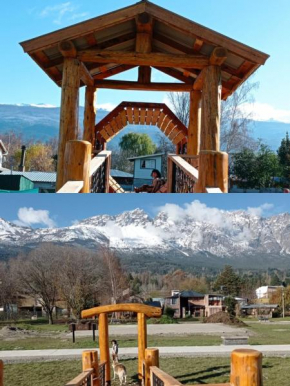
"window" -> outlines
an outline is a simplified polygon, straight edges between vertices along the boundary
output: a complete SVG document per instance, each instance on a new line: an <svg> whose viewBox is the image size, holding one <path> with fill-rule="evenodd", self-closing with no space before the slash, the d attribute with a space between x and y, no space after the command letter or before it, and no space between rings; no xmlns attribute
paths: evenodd
<svg viewBox="0 0 290 386"><path fill-rule="evenodd" d="M177 298L172 298L172 305L176 305L178 300Z"/></svg>
<svg viewBox="0 0 290 386"><path fill-rule="evenodd" d="M156 160L152 159L147 159L145 160L141 160L141 169L155 169L156 167Z"/></svg>

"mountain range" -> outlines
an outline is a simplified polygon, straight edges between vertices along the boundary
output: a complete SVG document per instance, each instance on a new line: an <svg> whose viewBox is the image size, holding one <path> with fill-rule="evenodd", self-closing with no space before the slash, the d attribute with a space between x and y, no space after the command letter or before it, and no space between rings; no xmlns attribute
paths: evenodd
<svg viewBox="0 0 290 386"><path fill-rule="evenodd" d="M52 243L98 250L103 247L111 248L118 254L127 268L132 271L141 271L147 269L152 271L165 272L172 269L182 268L191 271L202 269L216 270L227 264L243 269L264 270L268 268L290 268L290 213L285 213L266 218L243 211L219 211L203 218L197 213L190 213L179 216L162 210L154 217L150 217L144 210L137 209L114 216L102 215L89 218L64 228L40 228L36 229L22 226L0 219L0 260L15 256L20 252L26 252L43 243Z"/></svg>
<svg viewBox="0 0 290 386"><path fill-rule="evenodd" d="M12 130L23 134L25 140L32 139L47 141L58 136L60 108L43 104L35 105L10 105L0 104L0 134ZM252 121L251 125L253 136L257 139L262 139L265 143L269 145L272 150L277 150L287 131L290 131L290 124L274 121ZM137 126L131 125L126 128L115 138L110 143L111 148L117 146L122 136L131 131L137 131L141 133L147 133L156 142L160 131L155 127ZM97 122L104 118L109 112L100 108L97 112ZM84 112L84 108L80 106L80 127L82 127L82 119Z"/></svg>

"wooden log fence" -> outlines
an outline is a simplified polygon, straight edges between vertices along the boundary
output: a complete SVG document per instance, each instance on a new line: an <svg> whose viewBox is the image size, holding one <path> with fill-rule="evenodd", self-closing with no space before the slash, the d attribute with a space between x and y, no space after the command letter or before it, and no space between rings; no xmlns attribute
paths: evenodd
<svg viewBox="0 0 290 386"><path fill-rule="evenodd" d="M188 162L189 158L184 158L180 155L169 155L168 158L168 193L194 193L195 186L198 181L199 177L199 171L193 166Z"/></svg>

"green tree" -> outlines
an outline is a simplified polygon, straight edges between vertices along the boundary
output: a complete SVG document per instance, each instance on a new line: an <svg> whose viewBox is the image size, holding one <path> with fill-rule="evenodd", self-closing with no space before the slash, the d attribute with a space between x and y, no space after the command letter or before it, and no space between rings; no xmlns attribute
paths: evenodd
<svg viewBox="0 0 290 386"><path fill-rule="evenodd" d="M147 155L150 154L154 154L156 147L152 140L151 139L147 134L143 134L135 133L131 132L123 136L120 142L120 147L127 157Z"/></svg>
<svg viewBox="0 0 290 386"><path fill-rule="evenodd" d="M225 299L224 303L226 307L228 313L231 319L233 319L236 315L236 308L237 302L234 297L231 296L227 296Z"/></svg>
<svg viewBox="0 0 290 386"><path fill-rule="evenodd" d="M289 179L290 177L290 140L288 132L286 134L286 138L283 139L277 153L278 153L279 162L282 168L282 173L285 178Z"/></svg>
<svg viewBox="0 0 290 386"><path fill-rule="evenodd" d="M246 148L242 151L237 153L233 156L233 172L236 177L240 180L240 185L245 188L255 188L256 166L256 157L254 151Z"/></svg>
<svg viewBox="0 0 290 386"><path fill-rule="evenodd" d="M256 158L256 183L257 187L262 188L267 188L273 186L273 178L279 174L279 161L277 156L267 145L261 144Z"/></svg>
<svg viewBox="0 0 290 386"><path fill-rule="evenodd" d="M231 266L227 265L226 265L224 269L217 278L217 279L214 285L214 289L225 295L234 297L239 295L241 288L241 281L240 277L236 274Z"/></svg>
<svg viewBox="0 0 290 386"><path fill-rule="evenodd" d="M36 171L51 172L55 170L54 164L53 153L52 147L49 145L41 143L33 144L27 148L25 164L26 171ZM21 157L21 148L15 152L14 156L17 165L21 164L20 163Z"/></svg>

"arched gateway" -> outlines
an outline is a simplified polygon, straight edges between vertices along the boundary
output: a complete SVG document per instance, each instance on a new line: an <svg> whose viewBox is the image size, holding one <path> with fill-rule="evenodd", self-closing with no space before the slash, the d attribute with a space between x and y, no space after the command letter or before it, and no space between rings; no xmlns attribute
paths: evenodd
<svg viewBox="0 0 290 386"><path fill-rule="evenodd" d="M59 140L57 182L57 190L64 192L109 192L110 153L104 150L97 155L95 139L106 141L123 125L124 114L115 122L117 127L107 126L99 131L100 137L95 138L95 92L100 89L176 92L190 92L189 120L187 140L187 154L172 155L168 161L169 192L228 192L228 155L220 151L221 101L226 99L261 66L268 60L268 55L176 14L145 0L133 5L22 43L22 47L56 84L62 88L62 95ZM83 141L77 141L79 128L79 88L86 85ZM108 78L134 68L138 68L138 77L137 81L112 80ZM152 81L152 68L172 77L176 83L157 83ZM144 122L144 110L140 110L139 121ZM128 115L127 122L136 121ZM173 140L177 143L177 134Z"/></svg>

